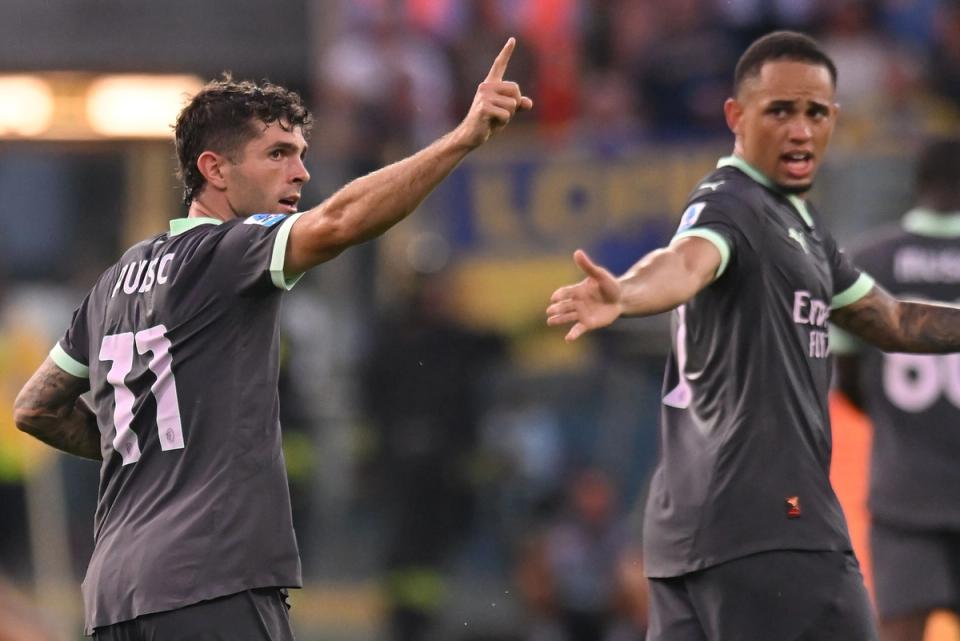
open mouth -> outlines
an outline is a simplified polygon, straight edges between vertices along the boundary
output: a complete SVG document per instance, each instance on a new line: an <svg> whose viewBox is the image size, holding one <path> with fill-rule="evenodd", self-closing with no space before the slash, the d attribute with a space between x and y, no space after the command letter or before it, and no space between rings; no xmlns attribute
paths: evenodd
<svg viewBox="0 0 960 641"><path fill-rule="evenodd" d="M297 212L297 205L300 199L299 196L291 196L289 197L283 198L278 201L283 208L291 212Z"/></svg>
<svg viewBox="0 0 960 641"><path fill-rule="evenodd" d="M812 153L805 151L795 151L782 154L780 158L790 178L801 179L807 178L811 175L814 168L814 159Z"/></svg>

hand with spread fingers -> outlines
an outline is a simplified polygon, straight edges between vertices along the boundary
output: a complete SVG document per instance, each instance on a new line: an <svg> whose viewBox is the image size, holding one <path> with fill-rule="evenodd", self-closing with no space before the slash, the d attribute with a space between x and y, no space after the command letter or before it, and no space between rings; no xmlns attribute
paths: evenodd
<svg viewBox="0 0 960 641"><path fill-rule="evenodd" d="M593 263L583 250L577 250L574 254L574 261L588 277L576 284L562 287L556 290L551 297L551 303L546 310L548 326L574 324L564 338L568 341L575 340L588 331L607 326L622 314L621 304L622 292L620 283L609 271Z"/></svg>
<svg viewBox="0 0 960 641"><path fill-rule="evenodd" d="M517 111L527 111L533 108L533 101L528 97L523 95L517 83L503 79L509 61L516 45L516 40L511 37L497 56L483 82L479 85L469 112L458 127L458 132L463 142L471 147L476 147L483 144L494 134L507 125Z"/></svg>

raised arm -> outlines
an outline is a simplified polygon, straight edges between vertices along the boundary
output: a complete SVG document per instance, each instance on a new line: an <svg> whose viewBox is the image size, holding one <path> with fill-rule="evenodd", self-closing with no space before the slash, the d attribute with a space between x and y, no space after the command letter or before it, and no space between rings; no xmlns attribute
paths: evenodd
<svg viewBox="0 0 960 641"><path fill-rule="evenodd" d="M669 246L649 253L618 279L608 271L594 264L582 249L574 253L574 260L587 277L582 282L556 290L546 311L548 326L574 324L564 338L569 341L575 340L588 331L609 325L620 316L647 316L670 310L688 301L713 280L721 263L720 251L712 243L699 237L689 236L677 239Z"/></svg>
<svg viewBox="0 0 960 641"><path fill-rule="evenodd" d="M881 349L888 352L943 353L960 350L960 308L945 304L905 301L896 299L878 285L874 286L868 294L856 302L832 312L830 320L842 328Z"/></svg>
<svg viewBox="0 0 960 641"><path fill-rule="evenodd" d="M44 362L25 385L16 398L14 410L15 423L20 430L62 451L89 459L101 460L100 435L95 416L80 396L89 388L88 379L75 377L59 368L48 356Z"/></svg>
<svg viewBox="0 0 960 641"><path fill-rule="evenodd" d="M517 83L502 80L515 45L515 40L510 38L494 62L486 78L479 86L468 114L454 130L415 154L349 183L324 202L304 214L292 227L283 269L288 277L299 274L313 266L331 259L349 247L378 236L411 213L469 152L483 144L494 134L506 126L517 111L532 109L532 100L522 94Z"/></svg>

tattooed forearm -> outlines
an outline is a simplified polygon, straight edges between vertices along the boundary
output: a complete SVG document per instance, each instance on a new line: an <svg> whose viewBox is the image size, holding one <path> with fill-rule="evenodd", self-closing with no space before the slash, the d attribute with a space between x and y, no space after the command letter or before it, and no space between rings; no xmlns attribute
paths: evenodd
<svg viewBox="0 0 960 641"><path fill-rule="evenodd" d="M48 358L22 389L15 402L15 421L19 429L56 448L81 457L97 460L101 460L100 435L95 416L79 396L88 389L88 381L71 375L63 371Z"/></svg>
<svg viewBox="0 0 960 641"><path fill-rule="evenodd" d="M860 301L836 311L831 315L831 319L838 325L874 345L886 351L924 353L939 353L960 351L960 308L943 304L899 301L879 287L875 288Z"/></svg>

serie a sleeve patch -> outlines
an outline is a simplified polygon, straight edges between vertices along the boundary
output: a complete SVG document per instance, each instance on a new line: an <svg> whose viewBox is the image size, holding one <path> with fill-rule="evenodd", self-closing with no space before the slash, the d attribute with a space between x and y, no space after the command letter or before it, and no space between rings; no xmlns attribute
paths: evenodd
<svg viewBox="0 0 960 641"><path fill-rule="evenodd" d="M243 224L254 225L259 225L267 227L271 227L282 221L286 218L286 214L255 214L246 218Z"/></svg>
<svg viewBox="0 0 960 641"><path fill-rule="evenodd" d="M698 220L707 203L699 202L690 205L686 210L681 217L677 232L682 232L693 226Z"/></svg>

